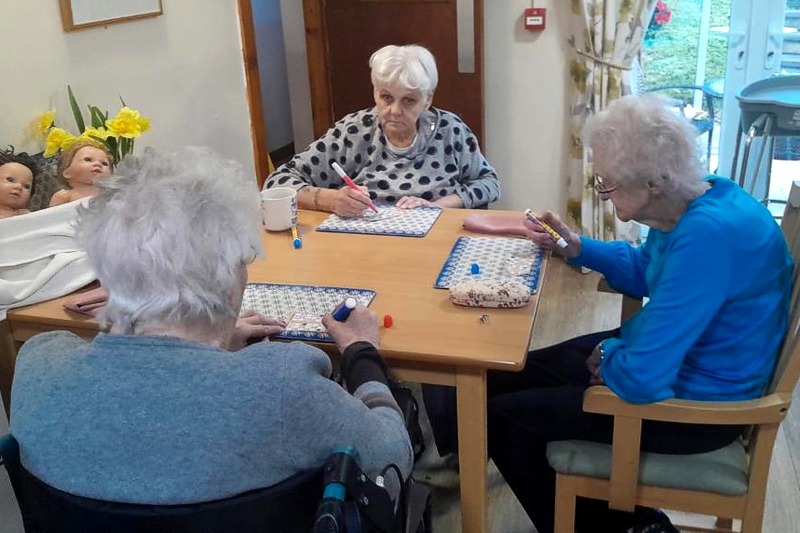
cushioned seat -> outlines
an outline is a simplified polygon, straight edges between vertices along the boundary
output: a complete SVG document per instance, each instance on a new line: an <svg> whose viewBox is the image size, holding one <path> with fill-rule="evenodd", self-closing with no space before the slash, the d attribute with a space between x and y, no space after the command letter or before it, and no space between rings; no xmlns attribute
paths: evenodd
<svg viewBox="0 0 800 533"><path fill-rule="evenodd" d="M684 489L736 496L747 493L748 465L747 456L742 441L738 440L722 449L706 453L689 455L676 455L649 453L642 453L638 481L642 485ZM547 447L547 458L552 467L560 474L586 476L596 478L609 479L611 474L611 445L586 441L572 440L549 443Z"/></svg>

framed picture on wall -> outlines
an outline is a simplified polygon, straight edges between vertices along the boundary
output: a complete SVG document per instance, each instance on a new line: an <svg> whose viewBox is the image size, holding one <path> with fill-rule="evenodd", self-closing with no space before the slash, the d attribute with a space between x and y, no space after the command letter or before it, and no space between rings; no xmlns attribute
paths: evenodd
<svg viewBox="0 0 800 533"><path fill-rule="evenodd" d="M72 31L85 28L129 21L144 18L163 15L162 0L59 0L64 31Z"/></svg>

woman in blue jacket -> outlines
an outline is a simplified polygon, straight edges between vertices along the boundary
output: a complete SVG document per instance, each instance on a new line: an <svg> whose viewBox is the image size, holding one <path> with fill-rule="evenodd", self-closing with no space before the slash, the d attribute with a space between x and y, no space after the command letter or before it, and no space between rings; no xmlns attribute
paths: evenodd
<svg viewBox="0 0 800 533"><path fill-rule="evenodd" d="M577 439L611 443L613 418L582 411L583 392L591 385L604 384L629 403L650 403L672 398L708 401L737 401L759 397L767 386L788 321L792 263L783 235L767 209L728 178L705 176L692 126L653 96L619 99L587 122L583 142L592 149L595 189L601 199L613 202L619 220L640 222L650 227L645 243L637 247L626 242L602 242L576 234L552 212L540 216L568 241L562 250L542 227L529 223L531 240L576 264L600 272L615 289L632 296L649 298L645 306L619 329L592 334L529 353L525 369L521 373L489 372L488 452L540 532L553 531L555 476L544 451L549 441ZM729 445L742 433L740 426L690 425L644 421L642 431L642 450L650 452L680 454L703 453ZM578 503L577 530L608 531L677 531L661 513L640 509L636 515L608 511L606 503L587 499Z"/></svg>

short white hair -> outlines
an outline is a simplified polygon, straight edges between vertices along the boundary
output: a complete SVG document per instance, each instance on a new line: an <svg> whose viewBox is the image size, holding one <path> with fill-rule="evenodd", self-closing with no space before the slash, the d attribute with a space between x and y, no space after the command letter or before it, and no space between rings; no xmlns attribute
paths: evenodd
<svg viewBox="0 0 800 533"><path fill-rule="evenodd" d="M702 180L706 174L701 158L697 138L697 131L690 121L670 108L667 100L655 95L629 96L614 100L607 108L588 119L583 131L583 140L595 154L602 153L606 169L617 181L644 184L650 181L664 180L665 190L681 193L697 192L702 186Z"/></svg>
<svg viewBox="0 0 800 533"><path fill-rule="evenodd" d="M235 318L239 310L232 307L241 286L241 265L262 252L260 198L255 178L246 176L239 163L221 158L205 148L187 148L177 153L167 153L148 149L140 156L128 156L117 166L113 175L98 182L100 194L81 210L78 225L78 237L84 247L102 285L109 293L108 303L99 317L104 326L110 322L120 333L130 333L144 325L174 326L178 325L218 327Z"/></svg>
<svg viewBox="0 0 800 533"><path fill-rule="evenodd" d="M438 84L438 73L435 58L427 48L419 45L406 45L402 46L388 45L374 52L370 58L369 63L371 70L371 80L374 86L397 83L409 90L419 90L425 98L431 98Z"/></svg>

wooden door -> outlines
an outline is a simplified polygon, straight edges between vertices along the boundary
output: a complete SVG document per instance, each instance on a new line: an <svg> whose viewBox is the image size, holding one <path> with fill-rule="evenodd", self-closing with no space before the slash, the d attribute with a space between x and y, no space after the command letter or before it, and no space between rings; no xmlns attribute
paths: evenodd
<svg viewBox="0 0 800 533"><path fill-rule="evenodd" d="M437 62L439 81L432 105L459 114L482 142L483 136L483 0L303 0L314 128L315 136L321 135L336 121L348 113L374 106L368 61L374 51L385 45L422 44L432 52ZM469 57L470 50L474 52L474 57Z"/></svg>

